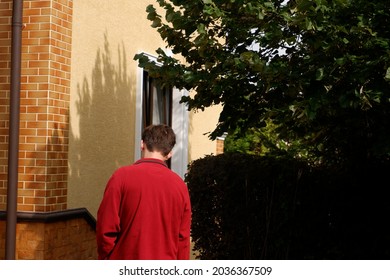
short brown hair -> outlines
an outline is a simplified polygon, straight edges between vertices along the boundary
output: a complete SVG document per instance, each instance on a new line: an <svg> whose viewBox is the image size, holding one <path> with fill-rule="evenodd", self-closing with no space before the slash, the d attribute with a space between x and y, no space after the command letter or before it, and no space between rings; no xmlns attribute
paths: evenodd
<svg viewBox="0 0 390 280"><path fill-rule="evenodd" d="M142 135L142 139L146 147L150 151L156 151L160 152L163 156L167 156L171 151L176 143L176 137L174 132L172 128L167 125L163 124L157 125L150 125L144 129Z"/></svg>

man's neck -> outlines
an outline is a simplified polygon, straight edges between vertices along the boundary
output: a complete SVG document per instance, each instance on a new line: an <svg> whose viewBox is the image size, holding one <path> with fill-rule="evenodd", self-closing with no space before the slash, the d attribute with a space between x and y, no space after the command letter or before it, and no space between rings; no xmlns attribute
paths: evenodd
<svg viewBox="0 0 390 280"><path fill-rule="evenodd" d="M145 150L143 154L143 158L149 158L158 159L164 161L168 160L167 159L167 158L163 156L160 152L152 152Z"/></svg>

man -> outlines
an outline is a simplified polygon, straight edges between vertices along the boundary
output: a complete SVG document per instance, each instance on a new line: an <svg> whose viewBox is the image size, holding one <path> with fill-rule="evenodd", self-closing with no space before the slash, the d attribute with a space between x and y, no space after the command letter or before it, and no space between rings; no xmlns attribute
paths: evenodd
<svg viewBox="0 0 390 280"><path fill-rule="evenodd" d="M141 144L142 158L131 165L117 169L107 183L103 198L97 213L97 235L98 259L118 259L161 260L189 259L190 253L190 239L191 205L187 186L179 176L168 168L166 162L172 155L172 150L176 142L175 134L168 125L150 125L143 131Z"/></svg>

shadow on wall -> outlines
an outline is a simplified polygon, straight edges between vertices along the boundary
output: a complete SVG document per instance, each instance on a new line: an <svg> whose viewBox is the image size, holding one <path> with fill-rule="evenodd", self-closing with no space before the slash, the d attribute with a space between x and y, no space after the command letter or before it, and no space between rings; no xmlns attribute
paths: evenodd
<svg viewBox="0 0 390 280"><path fill-rule="evenodd" d="M69 141L69 164L68 195L69 207L86 207L92 215L96 215L106 183L113 171L120 166L130 164L134 158L135 102L135 97L132 88L136 79L127 77L127 67L128 59L123 45L118 47L118 62L113 64L109 42L105 33L104 38L104 50L97 50L94 68L93 67L90 80L85 76L83 82L77 86L78 100L76 104L79 121L79 136L75 136L70 128Z"/></svg>

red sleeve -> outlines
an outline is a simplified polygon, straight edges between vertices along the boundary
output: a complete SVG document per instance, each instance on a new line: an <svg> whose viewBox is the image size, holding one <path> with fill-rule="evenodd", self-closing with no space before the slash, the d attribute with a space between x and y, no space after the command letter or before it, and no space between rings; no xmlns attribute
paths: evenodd
<svg viewBox="0 0 390 280"><path fill-rule="evenodd" d="M98 210L97 216L96 235L98 255L98 259L107 259L114 247L120 230L120 222L119 215L121 196L120 187L121 189L121 182L119 178L121 176L116 176L115 172L108 182L104 193L103 198Z"/></svg>
<svg viewBox="0 0 390 280"><path fill-rule="evenodd" d="M179 244L177 260L188 260L190 257L190 238L191 216L191 205L189 195L187 191L186 203L180 228L179 237Z"/></svg>

